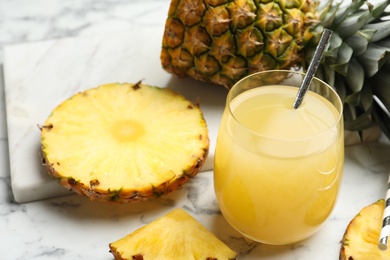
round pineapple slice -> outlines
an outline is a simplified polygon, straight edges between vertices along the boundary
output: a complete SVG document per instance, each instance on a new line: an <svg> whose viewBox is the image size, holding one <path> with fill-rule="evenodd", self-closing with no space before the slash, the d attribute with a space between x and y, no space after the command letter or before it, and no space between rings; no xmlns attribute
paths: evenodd
<svg viewBox="0 0 390 260"><path fill-rule="evenodd" d="M201 110L183 96L168 89L139 84L107 84L81 92L66 100L56 107L41 128L41 144L43 159L49 174L59 181L61 185L93 200L124 202L135 202L157 197L178 189L192 177L196 175L206 159L209 147L209 140L207 126Z"/></svg>
<svg viewBox="0 0 390 260"><path fill-rule="evenodd" d="M363 208L351 221L348 226L341 242L342 244L340 252L340 260L356 260L363 259L372 260L370 259L390 260L390 250L385 250L383 251L378 248L378 243L382 226L382 219L385 206L385 199L381 199L376 202Z"/></svg>

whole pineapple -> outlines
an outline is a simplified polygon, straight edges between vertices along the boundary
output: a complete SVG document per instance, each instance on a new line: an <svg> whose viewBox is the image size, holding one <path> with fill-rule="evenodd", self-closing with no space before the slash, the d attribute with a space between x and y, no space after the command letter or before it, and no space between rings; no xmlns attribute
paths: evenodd
<svg viewBox="0 0 390 260"><path fill-rule="evenodd" d="M384 107L390 110L390 77L386 72L390 67L389 59L390 43L390 21L382 18L388 15L386 9L389 5L390 1L376 1L372 3L362 0L342 1L336 2L332 0L324 1L301 0L172 0L167 19L162 43L161 62L164 69L179 76L190 76L199 80L225 86L229 88L240 79L254 72L273 69L288 69L293 68L306 70L324 28L332 29L333 33L328 49L316 75L335 87L345 104L344 116L346 129L360 133L378 123L385 134L390 137L390 120Z"/></svg>

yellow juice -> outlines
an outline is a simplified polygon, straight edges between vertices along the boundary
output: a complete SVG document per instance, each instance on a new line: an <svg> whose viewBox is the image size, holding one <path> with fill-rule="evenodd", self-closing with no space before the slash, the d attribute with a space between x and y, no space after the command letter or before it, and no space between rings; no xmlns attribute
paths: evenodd
<svg viewBox="0 0 390 260"><path fill-rule="evenodd" d="M307 92L303 102L297 110L292 107L298 88L283 86L266 86L249 90L239 95L230 102L230 112L226 108L222 119L216 146L214 173L215 191L219 206L226 220L236 229L248 237L263 243L282 244L292 243L306 238L314 233L330 214L336 201L342 174L344 158L343 128L339 112L328 100L312 92Z"/></svg>

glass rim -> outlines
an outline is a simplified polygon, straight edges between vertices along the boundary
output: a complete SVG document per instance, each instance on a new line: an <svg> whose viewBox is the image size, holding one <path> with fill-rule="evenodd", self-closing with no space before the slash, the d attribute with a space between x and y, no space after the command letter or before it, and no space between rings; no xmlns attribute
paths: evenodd
<svg viewBox="0 0 390 260"><path fill-rule="evenodd" d="M264 71L256 72L247 76L246 76L238 81L229 89L227 97L227 102L226 106L228 107L229 114L231 115L233 120L242 127L253 134L257 136L262 138L271 140L295 142L313 139L318 138L325 133L331 129L335 128L339 124L343 117L343 104L341 99L339 95L334 88L324 81L316 77L313 78L313 82L315 80L326 86L327 90L328 88L336 98L340 108L339 110L330 100L331 103L339 113L337 118L334 123L325 130L317 134L308 137L296 138L277 138L258 133L244 125L237 119L235 115L231 109L230 103L235 99L230 96L234 95L232 93L241 83L249 78L262 74L273 73L282 73L300 75L304 77L305 73L301 71L285 70L266 70ZM314 92L309 89L308 91ZM241 94L240 92L236 97ZM343 128L343 125L340 127ZM319 95L321 94L315 93Z"/></svg>

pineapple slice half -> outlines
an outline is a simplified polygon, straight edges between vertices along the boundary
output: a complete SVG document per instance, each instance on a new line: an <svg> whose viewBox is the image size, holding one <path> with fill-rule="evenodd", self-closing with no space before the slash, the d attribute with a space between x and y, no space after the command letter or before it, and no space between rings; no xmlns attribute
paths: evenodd
<svg viewBox="0 0 390 260"><path fill-rule="evenodd" d="M237 254L202 225L195 219L182 209L176 209L142 227L121 239L109 244L110 252L114 255L115 259L128 260L132 259L139 260L220 260L236 259Z"/></svg>
<svg viewBox="0 0 390 260"><path fill-rule="evenodd" d="M135 84L107 84L81 92L66 100L56 107L41 128L41 145L43 160L50 175L59 181L61 185L93 200L124 202L135 202L157 197L178 189L199 171L207 156L209 147L209 140L207 127L203 114L198 105L193 104L181 95L168 89L145 85L139 82Z"/></svg>
<svg viewBox="0 0 390 260"><path fill-rule="evenodd" d="M380 233L382 226L382 218L385 205L384 199L381 199L376 202L362 209L349 224L342 240L342 244L340 254L340 260L369 260L373 259L378 260L390 260L390 250L383 251L378 248L378 244Z"/></svg>

